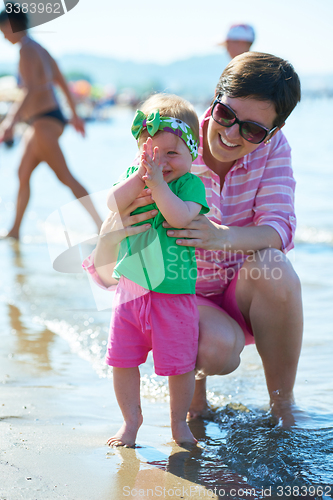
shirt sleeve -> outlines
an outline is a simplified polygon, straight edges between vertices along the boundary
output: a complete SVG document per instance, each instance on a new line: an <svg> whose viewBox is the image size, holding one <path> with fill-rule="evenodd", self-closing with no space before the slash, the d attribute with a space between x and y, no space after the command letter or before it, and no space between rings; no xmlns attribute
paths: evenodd
<svg viewBox="0 0 333 500"><path fill-rule="evenodd" d="M283 134L278 134L278 139L276 136L272 139L271 150L269 151L264 171L260 182L255 201L254 209L255 215L253 220L255 225L268 225L274 228L278 233L282 241L282 251L286 253L294 247L293 240L296 227L296 219L294 207L294 202L295 182L291 166L291 152L290 147Z"/></svg>
<svg viewBox="0 0 333 500"><path fill-rule="evenodd" d="M93 250L91 254L83 261L82 265L83 269L89 273L93 281L101 288L105 290L112 291L116 289L117 285L115 284L109 286L109 287L105 286L105 285L99 276L94 265L94 256L95 250Z"/></svg>
<svg viewBox="0 0 333 500"><path fill-rule="evenodd" d="M184 201L191 201L203 205L199 213L204 214L209 213L210 209L206 200L206 196L205 187L201 179L197 176L193 174L189 173L183 176L181 185L178 192L176 193L179 198Z"/></svg>

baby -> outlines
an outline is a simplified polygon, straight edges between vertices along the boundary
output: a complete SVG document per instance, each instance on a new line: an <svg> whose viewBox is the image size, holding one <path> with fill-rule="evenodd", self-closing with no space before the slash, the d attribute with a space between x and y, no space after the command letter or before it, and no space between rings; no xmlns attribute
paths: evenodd
<svg viewBox="0 0 333 500"><path fill-rule="evenodd" d="M197 353L199 318L195 294L195 285L197 272L194 248L177 246L174 238L168 237L162 223L166 220L173 228L184 228L199 214L206 214L209 210L205 197L205 188L201 180L190 172L192 161L197 157L199 130L198 118L191 104L176 95L156 94L149 98L136 113L132 126L132 133L137 140L140 153L139 165L130 167L121 179L111 190L108 196L108 205L111 210L116 202L119 212L125 210L147 186L150 190L154 203L137 209L133 213L146 212L157 208L158 214L150 220L151 228L146 232L128 237L121 242L118 257L113 276L119 281L114 299L106 362L113 367L113 376L115 393L125 421L117 434L108 440L109 446L134 446L138 430L143 420L140 401L140 378L139 365L146 361L148 353L152 349L156 374L169 377L171 427L173 439L179 444L196 442L186 422L186 417L194 392L194 371Z"/></svg>

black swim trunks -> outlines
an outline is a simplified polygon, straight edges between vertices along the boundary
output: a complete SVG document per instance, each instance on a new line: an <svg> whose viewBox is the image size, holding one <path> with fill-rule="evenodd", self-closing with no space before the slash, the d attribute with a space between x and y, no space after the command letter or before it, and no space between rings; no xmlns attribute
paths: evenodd
<svg viewBox="0 0 333 500"><path fill-rule="evenodd" d="M31 124L37 119L47 117L53 118L59 121L64 125L65 125L69 122L68 121L64 116L60 108L57 108L50 111L42 113L35 115L29 119L28 123Z"/></svg>

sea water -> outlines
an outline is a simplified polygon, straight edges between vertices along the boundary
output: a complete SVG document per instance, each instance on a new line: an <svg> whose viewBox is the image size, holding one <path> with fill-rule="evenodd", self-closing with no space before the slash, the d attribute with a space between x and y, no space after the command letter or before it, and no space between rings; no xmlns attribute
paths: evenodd
<svg viewBox="0 0 333 500"><path fill-rule="evenodd" d="M216 409L214 420L197 422L196 435L205 446L195 458L198 462L197 483L221 486L221 473L228 484L226 471L233 471L248 484L256 488L256 496L264 497L271 487L276 497L333 497L333 358L331 313L333 304L333 150L330 119L333 113L333 99L304 99L287 121L284 131L292 147L293 166L297 183L296 208L298 222L295 249L288 254L302 282L305 325L303 345L295 388L295 395L299 410L297 425L291 430L284 430L272 423L268 409L268 397L261 361L254 346L246 347L242 354L242 363L236 371L225 377L210 377L208 383L210 401ZM0 300L10 319L13 333L19 335L17 356L24 359L30 349L40 370L49 370L51 361L47 355L47 346L58 335L64 338L76 353L87 360L100 377L112 378L112 371L104 362L113 293L93 290L86 274L80 271L80 261L76 253L74 273L56 272L53 267L56 258L69 248L93 238L95 231L94 225L69 190L60 184L55 174L43 163L32 175L31 198L22 228L22 243L14 246L7 241L0 242L1 269L0 286ZM89 191L102 216L106 216L105 193L136 156L136 144L130 133L133 110L115 108L111 121L87 124L87 136L84 140L68 127L60 140L71 171ZM0 146L0 230L10 226L14 215L14 205L17 186L17 171L21 150L19 143L10 149ZM166 378L154 376L152 360L150 356L142 369L142 392L145 398L167 405L168 393ZM81 245L81 257L92 249L92 245ZM40 344L46 347L44 356L37 355ZM312 116L321 117L315 124Z"/></svg>

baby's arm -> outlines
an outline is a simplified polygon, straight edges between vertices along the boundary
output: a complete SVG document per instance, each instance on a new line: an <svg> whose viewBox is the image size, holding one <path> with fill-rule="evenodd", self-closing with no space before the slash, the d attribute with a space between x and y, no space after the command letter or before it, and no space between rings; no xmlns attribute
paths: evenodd
<svg viewBox="0 0 333 500"><path fill-rule="evenodd" d="M107 204L109 209L113 211L121 212L127 209L131 204L143 190L145 186L145 182L142 178L145 173L145 169L140 165L139 169L131 175L128 178L112 187L109 192L107 198ZM116 201L116 207L114 206Z"/></svg>
<svg viewBox="0 0 333 500"><path fill-rule="evenodd" d="M154 201L162 214L171 227L178 228L184 228L198 215L201 209L202 205L195 202L181 200L180 198L171 191L167 183L163 180L162 166L159 165L159 152L157 147L152 150L151 143L148 138L146 145L145 143L141 157L141 164L146 168L146 173L143 177L143 179L151 190Z"/></svg>
<svg viewBox="0 0 333 500"><path fill-rule="evenodd" d="M171 191L166 182L164 183L152 191L152 196L160 211L171 227L176 228L184 228L198 215L203 205L194 202L182 200Z"/></svg>

